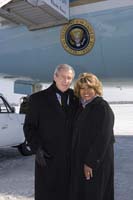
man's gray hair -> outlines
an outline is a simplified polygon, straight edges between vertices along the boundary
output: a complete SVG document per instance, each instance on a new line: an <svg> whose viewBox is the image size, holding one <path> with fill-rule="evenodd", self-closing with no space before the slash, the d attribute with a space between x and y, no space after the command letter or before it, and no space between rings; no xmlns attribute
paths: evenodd
<svg viewBox="0 0 133 200"><path fill-rule="evenodd" d="M54 72L54 75L57 75L59 71L63 69L64 70L68 71L71 70L73 74L73 79L75 75L75 72L72 66L71 66L67 64L61 64L57 66Z"/></svg>

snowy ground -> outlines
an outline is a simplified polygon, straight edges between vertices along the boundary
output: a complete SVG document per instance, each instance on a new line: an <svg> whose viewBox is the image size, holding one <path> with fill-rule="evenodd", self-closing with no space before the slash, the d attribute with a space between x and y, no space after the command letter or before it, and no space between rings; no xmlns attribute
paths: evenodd
<svg viewBox="0 0 133 200"><path fill-rule="evenodd" d="M111 106L114 112L115 116L115 120L114 131L115 135L133 135L133 104L111 104Z"/></svg>
<svg viewBox="0 0 133 200"><path fill-rule="evenodd" d="M115 150L115 200L129 200L133 199L133 155L133 122L132 124L133 116L133 104L111 104L111 106L114 111L116 120L115 125L115 133L116 137ZM0 200L33 200L34 192L34 156L26 157L21 156L16 149L8 148L10 149L1 149L0 152Z"/></svg>

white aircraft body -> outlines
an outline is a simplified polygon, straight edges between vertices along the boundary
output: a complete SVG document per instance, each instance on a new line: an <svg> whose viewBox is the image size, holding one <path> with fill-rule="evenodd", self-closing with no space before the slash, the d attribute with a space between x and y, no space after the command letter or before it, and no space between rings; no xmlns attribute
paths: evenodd
<svg viewBox="0 0 133 200"><path fill-rule="evenodd" d="M38 84L41 82L47 83L52 81L54 69L59 63L67 63L73 66L76 72L76 78L80 72L91 72L96 74L101 79L102 79L105 85L111 87L115 87L115 93L119 100L120 95L122 92L122 98L127 96L122 87L132 86L133 68L133 46L132 42L133 34L133 0L70 0L70 20L66 24L44 28L29 30L25 25L21 24L13 23L5 18L1 18L0 29L0 73L10 75L8 76L3 76L7 81L7 77L11 78L24 77L19 79L17 86L22 84L25 89L28 84L33 87L37 86L37 90L42 87ZM29 94L34 91L31 89L27 91L17 93ZM5 6L4 9L11 12L13 6L9 8ZM116 97L112 97L112 101L116 101ZM7 0L10 6L11 0ZM109 92L107 90L107 96L109 96ZM0 10L0 16L3 11ZM15 1L12 2L19 2L19 0ZM62 0L64 3L66 0Z"/></svg>

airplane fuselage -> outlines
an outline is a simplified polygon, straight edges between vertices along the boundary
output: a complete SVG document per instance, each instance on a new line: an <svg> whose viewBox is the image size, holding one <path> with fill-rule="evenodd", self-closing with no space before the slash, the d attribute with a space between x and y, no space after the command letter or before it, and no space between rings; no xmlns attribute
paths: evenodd
<svg viewBox="0 0 133 200"><path fill-rule="evenodd" d="M80 73L88 71L96 74L99 78L106 79L127 79L133 77L133 46L132 42L133 36L133 2L128 0L124 5L123 1L113 1L114 5L108 3L112 0L97 3L89 4L71 8L70 13L71 19L79 18L87 20L93 28L95 35L95 40L94 45L90 52L79 56L70 54L63 48L60 40L61 38L61 31L63 26L59 26L50 28L33 31L29 31L26 27L18 25L0 25L0 73L4 73L31 77L45 82L52 81L53 73L56 66L61 63L67 63L73 66L76 72L76 76Z"/></svg>

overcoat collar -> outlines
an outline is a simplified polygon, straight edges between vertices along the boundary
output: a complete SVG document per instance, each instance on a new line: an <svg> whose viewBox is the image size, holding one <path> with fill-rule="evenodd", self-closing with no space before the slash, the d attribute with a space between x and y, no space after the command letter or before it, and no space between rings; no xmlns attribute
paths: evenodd
<svg viewBox="0 0 133 200"><path fill-rule="evenodd" d="M57 97L55 87L54 88L53 83L47 90L47 95L48 101L51 105L52 108L53 106L53 110L56 109L57 111L58 112L63 116L65 117L66 115L65 111L63 110L59 101Z"/></svg>
<svg viewBox="0 0 133 200"><path fill-rule="evenodd" d="M79 108L79 112L77 113L78 117L78 119L83 121L86 116L86 114L87 116L92 106L99 103L102 99L103 98L98 96L89 103L85 106L86 107L81 109L81 107Z"/></svg>

